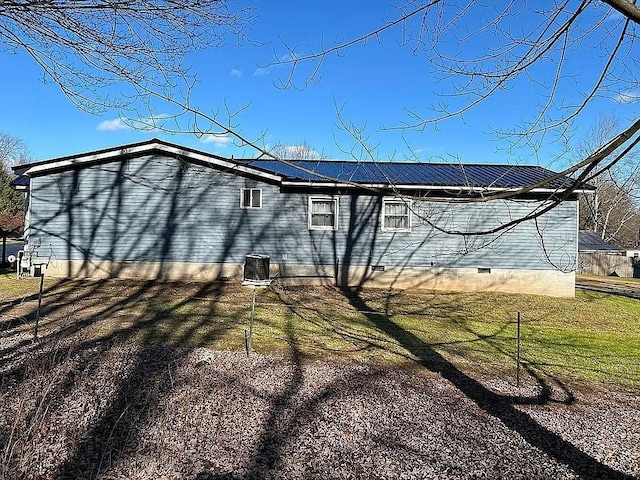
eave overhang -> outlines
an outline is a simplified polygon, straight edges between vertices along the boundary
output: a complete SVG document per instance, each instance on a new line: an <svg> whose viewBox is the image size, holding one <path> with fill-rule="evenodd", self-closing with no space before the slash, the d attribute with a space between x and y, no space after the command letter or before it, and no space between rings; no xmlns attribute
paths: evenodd
<svg viewBox="0 0 640 480"><path fill-rule="evenodd" d="M378 190L427 191L451 192L455 191L473 194L509 192L516 194L520 193L543 194L553 195L554 194L562 194L570 190L576 194L590 194L595 192L595 189L589 188L578 188L571 190L571 188L541 188L527 189L520 187L493 187L471 186L441 185L401 184L366 183L344 182L309 181L283 180L281 183L283 187L314 188L327 188L344 189L349 188Z"/></svg>
<svg viewBox="0 0 640 480"><path fill-rule="evenodd" d="M95 164L108 163L112 161L118 161L124 158L156 153L162 153L207 165L213 166L227 170L231 170L263 178L272 181L281 182L281 176L277 175L214 155L189 149L157 140L103 151L72 156L18 167L22 170L21 174L30 177L45 175L53 172L67 170Z"/></svg>

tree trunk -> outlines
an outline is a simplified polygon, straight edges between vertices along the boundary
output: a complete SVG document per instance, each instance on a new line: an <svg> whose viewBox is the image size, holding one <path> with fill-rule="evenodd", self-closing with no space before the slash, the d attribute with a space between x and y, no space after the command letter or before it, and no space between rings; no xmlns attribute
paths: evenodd
<svg viewBox="0 0 640 480"><path fill-rule="evenodd" d="M2 255L0 259L0 267L1 267L5 266L6 262L6 253L7 235L3 233L2 238Z"/></svg>

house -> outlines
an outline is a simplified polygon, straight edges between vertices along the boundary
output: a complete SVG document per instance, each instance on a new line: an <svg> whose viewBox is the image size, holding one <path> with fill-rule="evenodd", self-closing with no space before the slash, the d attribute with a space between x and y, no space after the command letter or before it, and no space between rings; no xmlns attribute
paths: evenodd
<svg viewBox="0 0 640 480"><path fill-rule="evenodd" d="M354 162L319 160L287 162L260 159L232 160L155 139L144 142L18 166L16 188L25 190L28 201L25 231L26 244L51 257L46 275L73 277L112 277L203 280L241 278L245 256L256 252L271 258L271 275L282 282L478 291L522 292L573 297L577 262L577 195L589 188L561 175L543 185L552 172L536 166L468 165L392 162ZM468 202L486 195L519 192L514 198ZM525 192L519 190L524 186L537 186Z"/></svg>

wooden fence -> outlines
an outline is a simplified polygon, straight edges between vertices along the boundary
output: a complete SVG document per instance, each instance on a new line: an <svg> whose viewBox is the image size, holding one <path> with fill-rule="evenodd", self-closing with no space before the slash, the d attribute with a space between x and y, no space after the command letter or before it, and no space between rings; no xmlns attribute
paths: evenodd
<svg viewBox="0 0 640 480"><path fill-rule="evenodd" d="M605 276L616 275L620 277L635 278L640 278L640 262L632 257L628 257L621 255L616 255L600 253L579 253L579 260L577 273L597 275Z"/></svg>

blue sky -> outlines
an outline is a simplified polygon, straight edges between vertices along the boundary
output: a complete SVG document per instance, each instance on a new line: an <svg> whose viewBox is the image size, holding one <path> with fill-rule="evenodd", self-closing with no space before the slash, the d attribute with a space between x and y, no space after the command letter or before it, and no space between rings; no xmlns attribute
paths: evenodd
<svg viewBox="0 0 640 480"><path fill-rule="evenodd" d="M268 65L275 57L286 58L287 52L283 41L299 55L307 54L335 41L354 38L380 25L384 20L397 18L398 10L388 1L361 2L328 0L323 2L253 1L255 21L247 33L257 44L231 41L228 46L192 54L189 58L199 81L192 94L197 107L207 112L222 109L226 103L233 110L249 105L235 121L241 133L269 148L276 144L293 145L306 142L329 158L352 159L353 139L338 127L337 107L345 121L364 127L375 156L381 160L415 158L425 161L459 161L473 163L537 163L558 168L563 163L556 160L565 147L546 138L537 152L524 148L509 153L499 148L505 146L491 133L493 129L508 128L532 117L541 98L534 81L525 77L460 118L454 118L419 131L384 130L406 121L408 108L429 115L429 107L445 100L439 93L450 91L449 83L438 80L423 53L402 45L403 31L398 29L383 33L378 39L326 58L316 82L303 86L313 64L303 64L294 78L295 88L285 89L276 86L288 77L289 67ZM34 159L39 160L159 137L177 143L226 156L255 156L253 150L235 147L228 137L208 137L207 142L188 135L169 135L160 131L148 132L125 128L115 110L96 116L81 112L70 103L55 84L42 82L42 72L25 54L0 51L4 74L0 76L0 131L24 139ZM639 91L627 91L628 98L621 98L618 91L599 96L581 115L574 131L578 134L593 123L599 112L613 112L624 124L638 115L638 102L629 102ZM573 51L568 65L573 76L562 87L558 97L569 102L584 95L582 81L594 74L588 44ZM441 45L450 55L471 56L482 51L475 43L460 46L452 36ZM542 65L536 72L543 79L552 77L552 70ZM468 32L473 28L473 18L461 26ZM160 104L155 111L161 115L171 112ZM456 104L461 98L445 99ZM354 156L363 156L356 147Z"/></svg>

